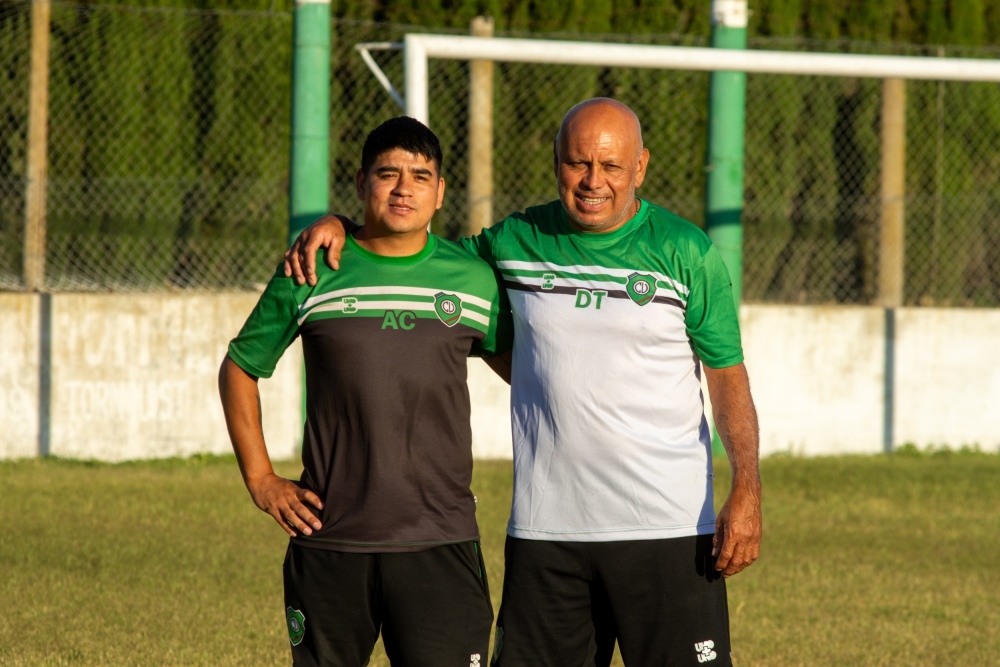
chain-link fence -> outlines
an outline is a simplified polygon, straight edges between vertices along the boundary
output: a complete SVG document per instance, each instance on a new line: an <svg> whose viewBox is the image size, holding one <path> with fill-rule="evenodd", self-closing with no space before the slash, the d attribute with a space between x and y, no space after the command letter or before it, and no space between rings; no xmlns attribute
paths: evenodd
<svg viewBox="0 0 1000 667"><path fill-rule="evenodd" d="M54 3L51 12L48 152L46 285L47 289L155 289L171 286L236 286L259 280L273 270L287 232L288 89L292 18L287 14L181 11ZM24 208L29 53L30 3L16 3L0 8L1 70L6 75L0 117L0 228L1 286L18 285Z"/></svg>
<svg viewBox="0 0 1000 667"><path fill-rule="evenodd" d="M52 13L47 205L46 289L242 288L267 281L282 252L287 231L292 14L288 13L170 10L53 3ZM747 98L743 297L748 302L871 303L875 297L878 255L881 85L871 79L748 75ZM1000 306L1000 87L995 84L911 81L907 83L905 304ZM556 197L550 146L564 111L579 100L596 95L614 95L637 110L652 157L642 195L700 224L703 218L708 73L496 63L494 83L494 213L498 216ZM455 32L414 26L335 20L333 25L330 208L357 217L361 212L352 183L364 137L379 121L402 113L352 48L359 42L398 41L407 32ZM0 289L21 289L22 278L30 56L30 2L7 2L0 13ZM459 236L467 218L468 63L430 61L430 121L445 147L446 205L434 221L436 232ZM751 41L751 48L997 58L1000 50L943 49L848 43L812 43L771 39ZM705 46L704 38L672 35L585 35L585 39ZM373 53L392 82L402 85L402 58L397 50ZM579 34L514 34L497 32L497 36L581 39Z"/></svg>

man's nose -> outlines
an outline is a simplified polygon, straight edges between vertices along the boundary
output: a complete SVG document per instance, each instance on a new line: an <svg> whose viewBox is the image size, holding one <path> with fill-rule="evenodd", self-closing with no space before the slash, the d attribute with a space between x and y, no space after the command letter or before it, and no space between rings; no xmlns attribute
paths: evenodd
<svg viewBox="0 0 1000 667"><path fill-rule="evenodd" d="M605 182L603 171L599 166L593 166L588 169L584 178L581 183L585 188L592 190L602 188Z"/></svg>
<svg viewBox="0 0 1000 667"><path fill-rule="evenodd" d="M397 179L392 190L392 194L399 196L406 196L411 194L412 186L412 179L408 178L405 174L401 174Z"/></svg>

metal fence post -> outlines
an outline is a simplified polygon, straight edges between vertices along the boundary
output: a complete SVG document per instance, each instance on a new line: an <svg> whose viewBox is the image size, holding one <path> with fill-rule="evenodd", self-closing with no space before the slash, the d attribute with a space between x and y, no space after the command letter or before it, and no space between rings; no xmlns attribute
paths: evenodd
<svg viewBox="0 0 1000 667"><path fill-rule="evenodd" d="M884 385L883 399L884 403L883 448L886 453L891 453L894 447L895 393L895 312L903 303L904 296L905 226L905 166L906 138L905 134L906 102L905 80L900 78L886 78L882 85L881 130L881 195L878 294L879 303L885 308Z"/></svg>
<svg viewBox="0 0 1000 667"><path fill-rule="evenodd" d="M468 207L467 225L464 234L468 236L476 235L485 227L491 226L493 222L493 82L494 65L492 60L472 60L470 64L468 183L467 189ZM490 17L477 17L471 20L470 31L474 37L492 37L494 33L494 20Z"/></svg>
<svg viewBox="0 0 1000 667"><path fill-rule="evenodd" d="M889 78L883 81L883 92L881 122L881 198L879 264L879 301L882 306L892 308L902 306L904 296L905 181L905 156L906 148L905 125L906 104L905 79Z"/></svg>
<svg viewBox="0 0 1000 667"><path fill-rule="evenodd" d="M50 0L35 0L32 5L31 22L31 61L27 161L27 178L25 212L24 257L24 288L30 291L43 291L45 286L47 154L49 90L49 48L51 5Z"/></svg>

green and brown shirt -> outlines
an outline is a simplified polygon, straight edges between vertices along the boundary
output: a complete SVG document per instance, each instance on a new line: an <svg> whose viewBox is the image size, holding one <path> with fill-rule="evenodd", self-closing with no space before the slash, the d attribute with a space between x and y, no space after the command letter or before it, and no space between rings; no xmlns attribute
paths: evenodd
<svg viewBox="0 0 1000 667"><path fill-rule="evenodd" d="M457 245L431 235L421 252L408 257L387 257L371 253L348 236L339 271L333 271L317 258L317 286L297 286L279 270L273 277L239 335L229 344L229 357L251 375L269 378L286 347L299 335L302 339L306 377L306 421L303 435L301 484L323 498L322 530L292 539L304 546L354 552L416 551L442 544L476 539L475 499L470 489L472 470L470 400L467 385L466 358L510 349L511 328L494 272L485 262L471 256Z"/></svg>

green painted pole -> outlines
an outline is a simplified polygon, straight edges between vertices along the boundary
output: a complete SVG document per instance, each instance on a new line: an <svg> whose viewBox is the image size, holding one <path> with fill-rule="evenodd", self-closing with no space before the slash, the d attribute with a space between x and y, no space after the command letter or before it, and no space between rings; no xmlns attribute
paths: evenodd
<svg viewBox="0 0 1000 667"><path fill-rule="evenodd" d="M746 77L745 72L717 71L710 74L708 137L706 175L706 228L710 237L719 250L731 274L736 304L740 302L742 283L742 227L745 107ZM747 0L712 0L712 47L728 49L746 49Z"/></svg>
<svg viewBox="0 0 1000 667"><path fill-rule="evenodd" d="M330 0L296 0L293 31L293 51L289 211L289 228L287 244L291 244L301 231L319 216L328 211L329 195L329 147L331 15ZM306 395L305 374L303 369L301 412L304 423L306 412Z"/></svg>
<svg viewBox="0 0 1000 667"><path fill-rule="evenodd" d="M330 0L296 0L294 18L293 38L294 42L292 84L290 182L289 211L289 245L305 227L317 217L328 211L329 154L330 74L331 17Z"/></svg>
<svg viewBox="0 0 1000 667"><path fill-rule="evenodd" d="M734 71L717 71L710 74L707 158L706 171L706 206L705 213L706 231L723 258L732 279L734 299L738 310L741 298L742 280L743 231L742 226L746 73ZM747 0L712 0L712 48L746 50ZM717 434L713 429L713 454L725 454Z"/></svg>

